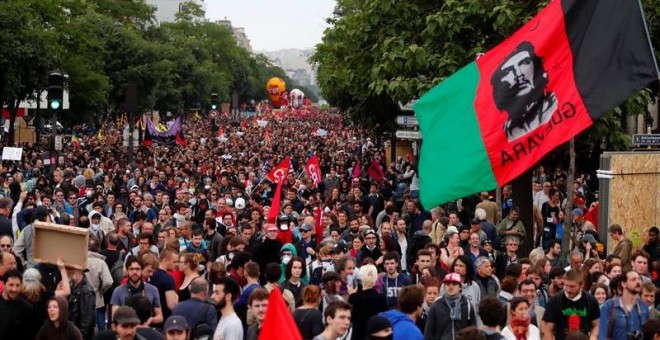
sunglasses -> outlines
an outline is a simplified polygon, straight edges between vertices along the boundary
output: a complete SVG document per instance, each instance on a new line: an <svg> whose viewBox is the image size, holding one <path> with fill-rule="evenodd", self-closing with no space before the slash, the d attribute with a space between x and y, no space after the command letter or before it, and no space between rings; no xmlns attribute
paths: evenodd
<svg viewBox="0 0 660 340"><path fill-rule="evenodd" d="M0 244L0 248L11 248L11 245L9 244Z"/></svg>

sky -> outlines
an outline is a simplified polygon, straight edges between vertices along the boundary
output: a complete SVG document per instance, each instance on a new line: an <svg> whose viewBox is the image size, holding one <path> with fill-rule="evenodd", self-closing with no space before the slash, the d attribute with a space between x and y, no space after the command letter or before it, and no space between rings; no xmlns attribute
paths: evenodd
<svg viewBox="0 0 660 340"><path fill-rule="evenodd" d="M278 1L270 0L206 0L207 11L205 16L212 21L226 19L231 20L234 27L243 27L254 51L271 51L288 48L310 48L321 42L323 31L328 25L324 20L332 15L336 0L282 0Z"/></svg>

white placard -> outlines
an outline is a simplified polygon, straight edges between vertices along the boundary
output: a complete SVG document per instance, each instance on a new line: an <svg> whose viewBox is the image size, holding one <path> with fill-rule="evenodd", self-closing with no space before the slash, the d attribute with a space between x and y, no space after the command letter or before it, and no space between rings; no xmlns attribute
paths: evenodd
<svg viewBox="0 0 660 340"><path fill-rule="evenodd" d="M262 128L266 127L268 125L268 121L264 120L257 120L257 125Z"/></svg>
<svg viewBox="0 0 660 340"><path fill-rule="evenodd" d="M20 161L22 157L23 148L9 147L4 147L3 149L2 156L2 160L13 160Z"/></svg>

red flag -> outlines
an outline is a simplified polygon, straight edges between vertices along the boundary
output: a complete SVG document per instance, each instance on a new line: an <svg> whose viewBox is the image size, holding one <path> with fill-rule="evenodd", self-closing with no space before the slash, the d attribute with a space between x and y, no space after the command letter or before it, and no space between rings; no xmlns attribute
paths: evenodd
<svg viewBox="0 0 660 340"><path fill-rule="evenodd" d="M598 220L599 214L599 204L597 203L593 205L593 206L585 215L585 220L589 221L590 222L594 225L596 231L598 232L599 228Z"/></svg>
<svg viewBox="0 0 660 340"><path fill-rule="evenodd" d="M385 175L381 167L376 160L373 160L370 166L367 171L367 174L372 177L375 181L379 182L383 180L385 176Z"/></svg>
<svg viewBox="0 0 660 340"><path fill-rule="evenodd" d="M283 184L283 181L280 181L277 186L275 193L267 218L266 222L269 223L276 223L278 217L280 213L281 192L281 188Z"/></svg>
<svg viewBox="0 0 660 340"><path fill-rule="evenodd" d="M359 178L361 174L361 163L362 162L358 161L353 169L352 176L354 178Z"/></svg>
<svg viewBox="0 0 660 340"><path fill-rule="evenodd" d="M314 188L318 188L319 183L321 182L322 176L319 165L318 157L317 157L315 153L308 161L305 167L305 171L306 171L308 176L313 180Z"/></svg>
<svg viewBox="0 0 660 340"><path fill-rule="evenodd" d="M274 287L271 292L270 295L264 323L259 333L259 340L277 340L281 339L294 340L302 340L300 333L291 313L286 304L278 287Z"/></svg>
<svg viewBox="0 0 660 340"><path fill-rule="evenodd" d="M273 182L277 183L282 182L285 180L290 168L290 159L291 158L287 157L279 164L268 174L268 178Z"/></svg>
<svg viewBox="0 0 660 340"><path fill-rule="evenodd" d="M187 146L187 142L184 137L182 132L180 130L176 135L176 144L178 145L185 146L183 147Z"/></svg>
<svg viewBox="0 0 660 340"><path fill-rule="evenodd" d="M323 238L324 227L323 226L321 222L322 220L323 211L322 208L318 207L314 207L313 210L314 217L315 223L315 230L317 246L319 245Z"/></svg>

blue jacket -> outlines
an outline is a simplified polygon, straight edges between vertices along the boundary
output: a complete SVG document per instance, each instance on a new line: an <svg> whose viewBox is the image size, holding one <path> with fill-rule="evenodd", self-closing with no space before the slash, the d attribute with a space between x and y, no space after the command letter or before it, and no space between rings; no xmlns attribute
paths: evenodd
<svg viewBox="0 0 660 340"><path fill-rule="evenodd" d="M649 319L649 307L638 298L632 309L629 316L621 305L620 298L613 298L606 301L601 307L599 329L599 339L628 339L627 334L641 330L642 325L646 323ZM608 335L611 328L611 336ZM609 325L612 321L612 326Z"/></svg>
<svg viewBox="0 0 660 340"><path fill-rule="evenodd" d="M393 340L423 340L423 335L421 331L417 326L413 320L407 315L398 310L391 310L380 314L388 319L392 323L393 327Z"/></svg>

